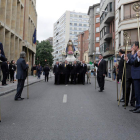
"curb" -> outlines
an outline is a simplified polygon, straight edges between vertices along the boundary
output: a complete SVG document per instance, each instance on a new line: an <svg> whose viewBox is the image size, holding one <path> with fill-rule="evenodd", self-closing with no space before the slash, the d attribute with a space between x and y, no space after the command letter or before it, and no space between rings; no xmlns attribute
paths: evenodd
<svg viewBox="0 0 140 140"><path fill-rule="evenodd" d="M17 88L13 88L15 89L8 90L1 93L0 92L0 96L2 96L10 93L17 90ZM44 80L43 78L42 80L33 82L28 84L29 86L34 84L37 83L38 83ZM27 87L27 83L26 85L23 87Z"/></svg>

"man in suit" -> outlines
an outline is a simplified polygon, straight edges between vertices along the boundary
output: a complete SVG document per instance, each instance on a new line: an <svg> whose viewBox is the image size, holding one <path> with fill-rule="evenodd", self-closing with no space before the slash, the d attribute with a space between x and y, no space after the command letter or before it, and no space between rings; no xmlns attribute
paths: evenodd
<svg viewBox="0 0 140 140"><path fill-rule="evenodd" d="M24 99L25 98L21 98L21 96L24 86L25 80L27 76L27 71L29 67L28 65L28 61L26 64L25 60L26 54L25 52L21 52L20 55L20 57L17 61L17 73L16 77L18 80L17 88L17 92L15 96L15 101L20 101Z"/></svg>
<svg viewBox="0 0 140 140"><path fill-rule="evenodd" d="M47 83L49 78L48 75L49 77L50 67L49 69L48 65L46 65L43 70L45 74L45 83L47 78Z"/></svg>
<svg viewBox="0 0 140 140"><path fill-rule="evenodd" d="M74 84L72 83L76 84L77 70L77 65L75 60L71 67L71 84Z"/></svg>
<svg viewBox="0 0 140 140"><path fill-rule="evenodd" d="M59 67L59 72L60 84L64 84L64 80L65 82L64 77L63 71L64 67L62 63L63 62L60 62Z"/></svg>
<svg viewBox="0 0 140 140"><path fill-rule="evenodd" d="M81 68L80 69L81 73L80 71L81 75L82 84L85 85L85 74L87 74L87 64L86 66L85 61L82 61Z"/></svg>
<svg viewBox="0 0 140 140"><path fill-rule="evenodd" d="M131 73L133 81L134 81L135 93L136 105L135 109L129 111L132 111L134 113L140 113L140 65L136 65L140 62L140 53L139 46L139 42L135 42L135 45L134 43L132 50L133 48L132 53L132 55L130 59L129 60L127 56L125 56L125 60L126 60L128 64L132 65L131 69Z"/></svg>
<svg viewBox="0 0 140 140"><path fill-rule="evenodd" d="M59 62L57 61L55 66L54 67L53 72L55 76L55 83L53 84L58 84L59 86Z"/></svg>
<svg viewBox="0 0 140 140"><path fill-rule="evenodd" d="M128 106L130 95L131 90L131 86L132 86L131 101L130 102L131 106L133 106L134 108L135 104L135 97L134 84L131 74L131 64L130 66L127 62L126 65L126 106ZM131 59L131 53L130 53L127 55L128 59ZM125 104L122 106L125 107Z"/></svg>
<svg viewBox="0 0 140 140"><path fill-rule="evenodd" d="M97 65L96 60L94 63L96 67L98 67L97 73L97 77L99 84L100 89L99 92L102 92L104 89L105 80L106 70L106 62L103 58L102 54L100 54L99 57L99 62Z"/></svg>
<svg viewBox="0 0 140 140"><path fill-rule="evenodd" d="M8 66L6 61L3 61L1 65L1 67L3 75L2 86L6 86L7 85L6 82L8 71Z"/></svg>
<svg viewBox="0 0 140 140"><path fill-rule="evenodd" d="M125 73L124 73L124 76L123 76L123 69L124 69L124 53L125 53L122 49L119 50L119 55L121 57L118 68L119 68L119 73L118 74L119 75L119 79L121 79L121 81L124 81L122 82L122 88L123 88L123 95L122 95L122 99L120 100L120 102L124 102L124 96L125 96ZM123 76L123 77L122 76Z"/></svg>
<svg viewBox="0 0 140 140"><path fill-rule="evenodd" d="M67 61L66 59L65 62L63 66L63 72L65 79L65 85L67 86L69 80L68 77L69 79L70 70L70 66Z"/></svg>

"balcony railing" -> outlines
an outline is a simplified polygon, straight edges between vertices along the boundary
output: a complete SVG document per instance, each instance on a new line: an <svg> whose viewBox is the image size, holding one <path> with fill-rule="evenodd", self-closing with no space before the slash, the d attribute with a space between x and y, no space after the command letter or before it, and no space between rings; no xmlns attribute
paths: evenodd
<svg viewBox="0 0 140 140"><path fill-rule="evenodd" d="M136 18L136 14L131 15L125 16L124 15L124 20L134 18Z"/></svg>

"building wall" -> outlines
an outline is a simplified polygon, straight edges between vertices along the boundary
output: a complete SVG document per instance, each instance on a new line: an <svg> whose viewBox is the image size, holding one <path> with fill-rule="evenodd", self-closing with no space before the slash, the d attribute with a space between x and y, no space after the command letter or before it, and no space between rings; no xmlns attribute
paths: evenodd
<svg viewBox="0 0 140 140"><path fill-rule="evenodd" d="M100 17L100 5L99 3L95 5L89 7L88 13L89 17L89 54L90 60L91 62L95 61L93 60L94 58L93 53L96 52L97 49L95 48L100 46L98 41L97 43L96 41L96 37L100 37L100 32L97 32L96 34L96 28L99 27L100 27L100 19L99 17ZM96 18L99 18L99 19L99 20L97 23Z"/></svg>
<svg viewBox="0 0 140 140"><path fill-rule="evenodd" d="M81 61L85 60L87 64L88 62L89 64L89 56L88 55L89 51L88 53L89 47L89 30L85 31L82 33L78 35L78 49L80 53L79 61Z"/></svg>
<svg viewBox="0 0 140 140"><path fill-rule="evenodd" d="M138 41L137 21L136 14L133 9L133 4L136 2L140 3L138 0L125 0L121 1L115 1L115 6L116 4L115 10L115 14L116 18L115 22L116 28L115 36L116 42L116 54L120 48L124 49L124 37L123 35L124 31L127 31L129 36L131 37L129 38L131 38L129 43L128 52L131 48L131 47L135 41Z"/></svg>
<svg viewBox="0 0 140 140"><path fill-rule="evenodd" d="M35 0L1 0L0 7L0 39L3 44L5 53L9 61L14 60L16 61L19 57L19 55L22 50L26 50L27 45L28 43L29 51L29 59L31 65L33 62L32 55L34 55L36 51L36 45L32 45L32 39L34 31L34 30L37 26L37 21L36 4L35 6L36 2ZM26 39L26 44L25 42Z"/></svg>

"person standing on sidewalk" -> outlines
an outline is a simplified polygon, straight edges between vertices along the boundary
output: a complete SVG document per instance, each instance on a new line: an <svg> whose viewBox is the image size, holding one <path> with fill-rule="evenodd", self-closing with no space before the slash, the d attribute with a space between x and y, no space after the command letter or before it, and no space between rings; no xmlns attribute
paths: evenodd
<svg viewBox="0 0 140 140"><path fill-rule="evenodd" d="M109 78L111 78L111 70L109 66L108 73Z"/></svg>
<svg viewBox="0 0 140 140"><path fill-rule="evenodd" d="M25 80L27 76L27 71L29 67L28 64L29 66L28 61L26 64L25 60L26 54L24 51L20 53L20 57L17 61L17 76L16 76L18 80L17 88L17 92L15 96L15 101L19 101L24 99L25 98L21 98L21 96L24 86Z"/></svg>
<svg viewBox="0 0 140 140"><path fill-rule="evenodd" d="M114 65L113 72L113 79L115 82L116 78L116 67Z"/></svg>
<svg viewBox="0 0 140 140"><path fill-rule="evenodd" d="M12 60L10 66L9 65L10 78L10 82L12 82L12 80L14 84L14 75L14 74L16 70L16 68L14 60Z"/></svg>
<svg viewBox="0 0 140 140"><path fill-rule="evenodd" d="M39 63L39 66L37 68L38 79L40 79L40 76L42 71L42 67Z"/></svg>
<svg viewBox="0 0 140 140"><path fill-rule="evenodd" d="M50 67L49 69L48 65L46 65L43 70L45 74L45 83L47 78L47 83L49 79L48 75L49 77Z"/></svg>

